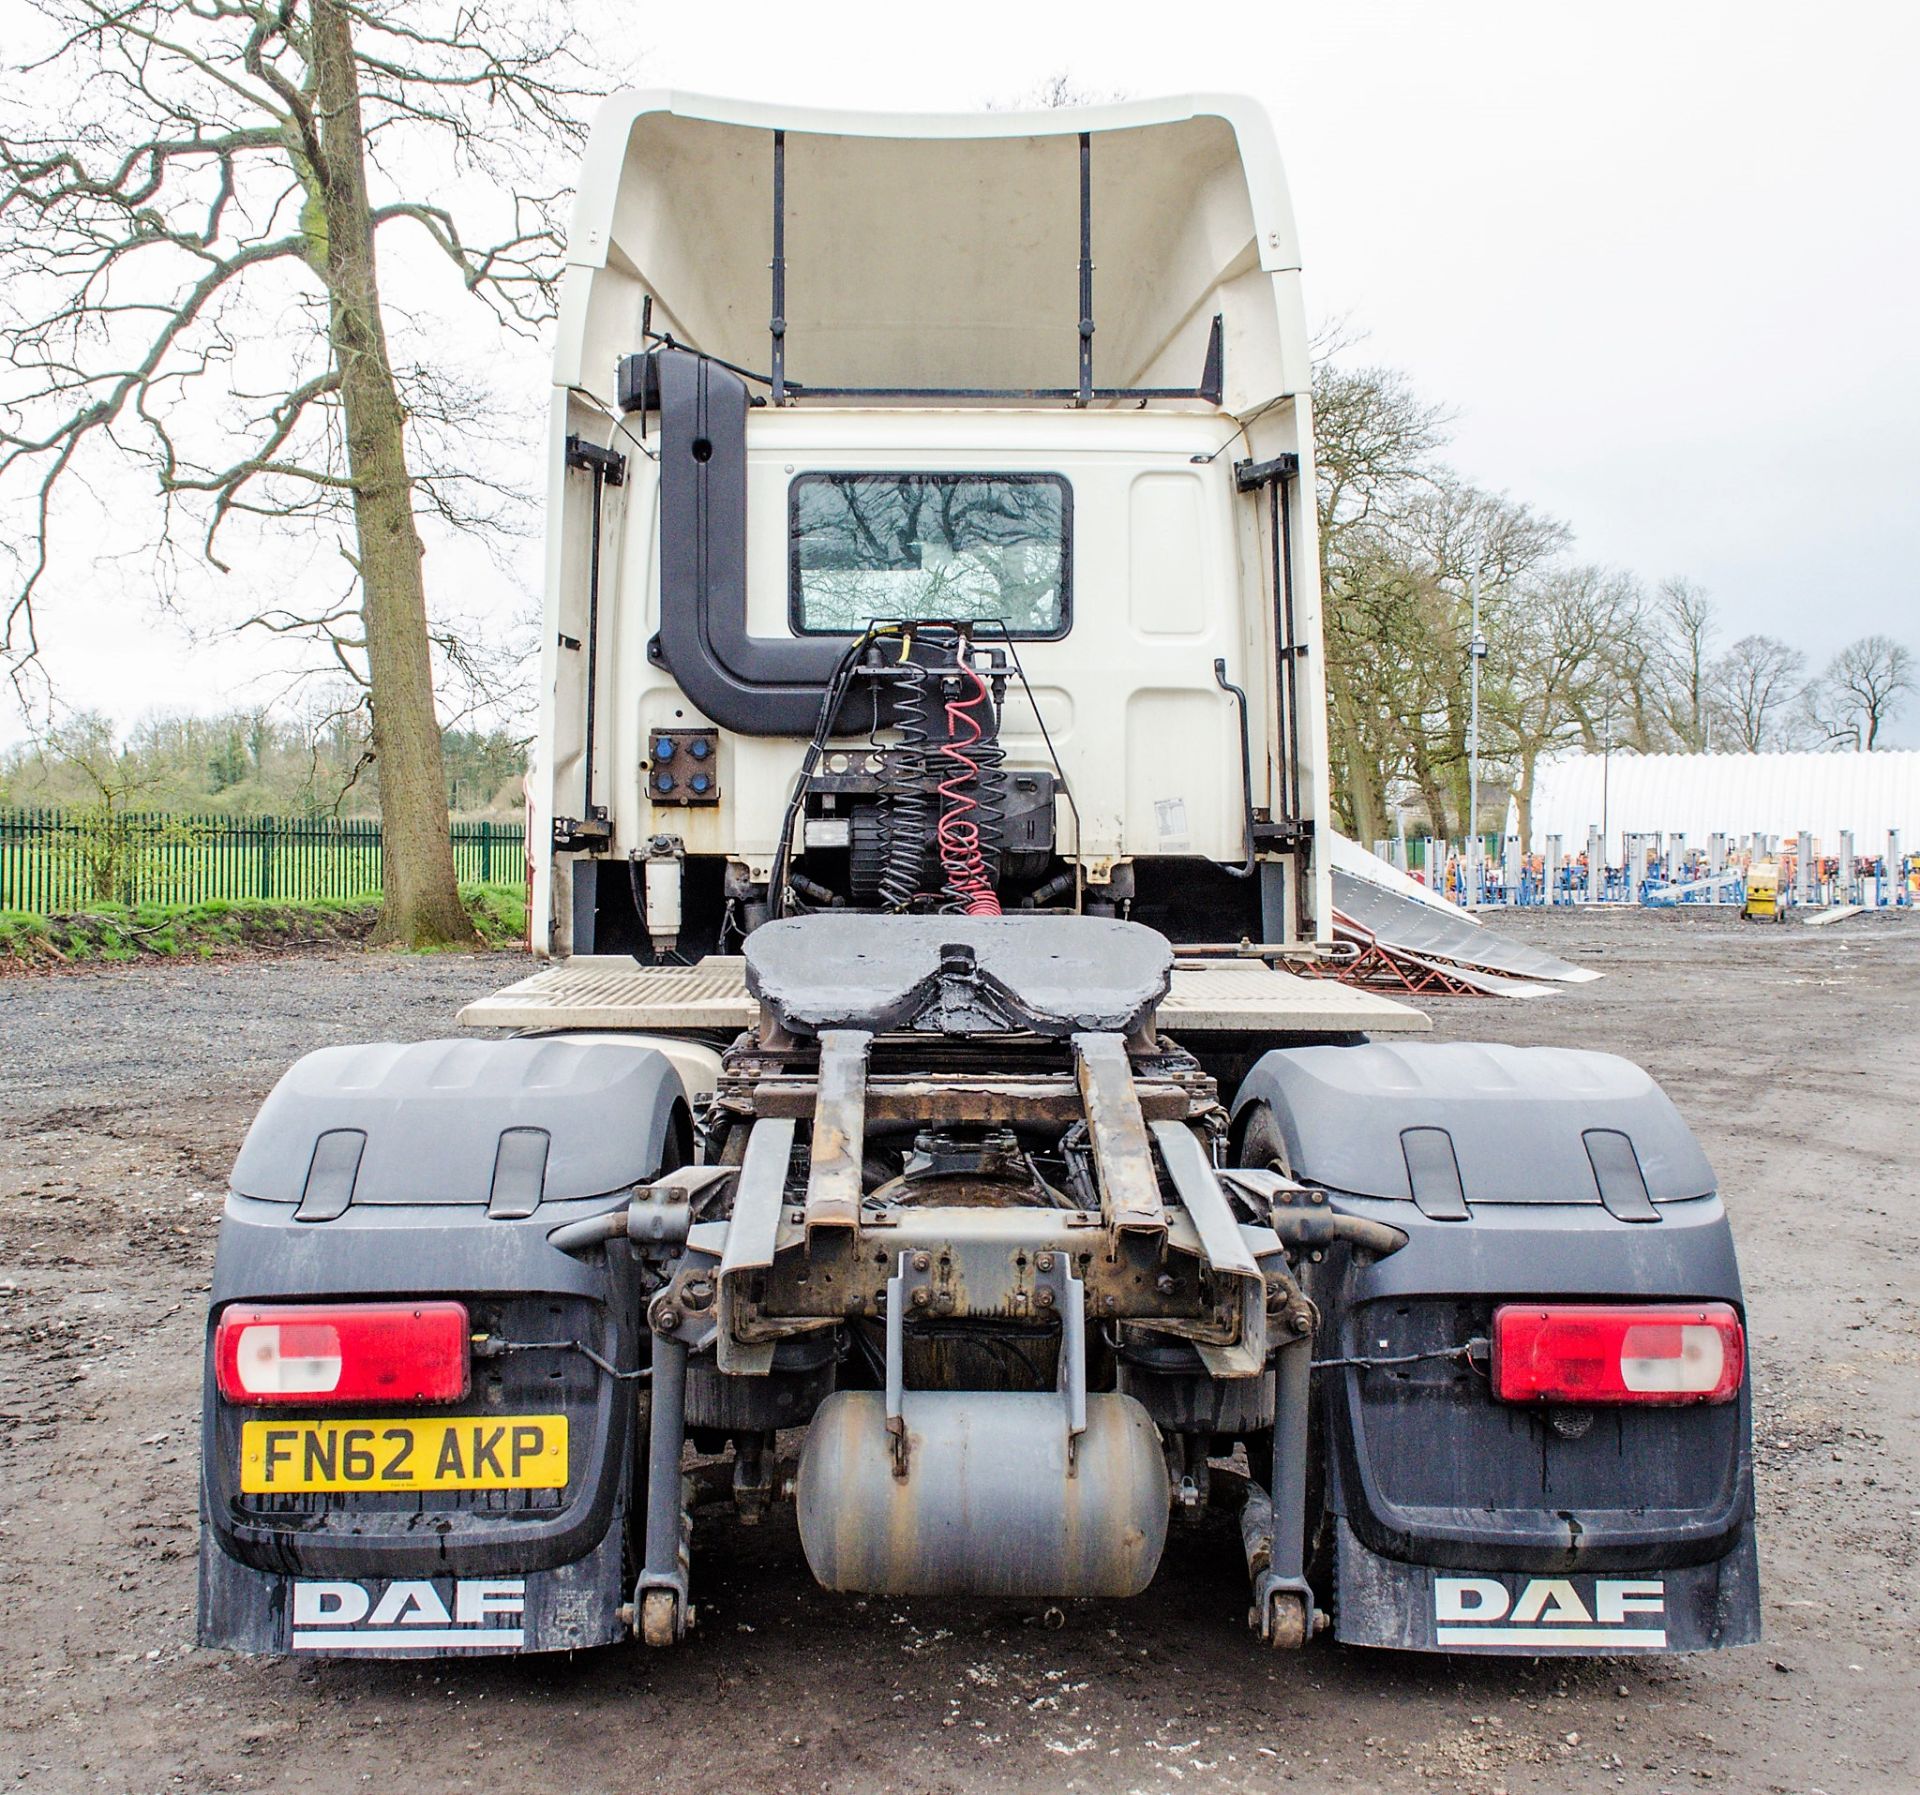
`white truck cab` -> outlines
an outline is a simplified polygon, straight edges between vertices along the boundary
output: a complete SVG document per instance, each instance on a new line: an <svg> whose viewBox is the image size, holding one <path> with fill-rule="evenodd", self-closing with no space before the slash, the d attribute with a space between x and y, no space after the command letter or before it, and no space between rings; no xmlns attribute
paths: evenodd
<svg viewBox="0 0 1920 1795"><path fill-rule="evenodd" d="M828 788L865 765L858 741L835 735L816 791L789 801L836 654L867 625L974 621L999 666L991 720L1007 776L1035 775L1036 789L1010 791L1019 848L993 869L1006 908L1088 908L1159 923L1181 936L1313 947L1331 926L1315 832L1327 818L1307 362L1292 221L1265 116L1242 100L1198 98L1064 112L931 119L799 112L675 94L634 94L611 103L598 122L582 182L557 367L536 828L534 939L549 954L697 957L733 949L744 917L822 901L869 908L878 896L863 865L883 794ZM742 387L741 431L677 440L674 419L654 411L660 361L682 357ZM696 455L684 525L711 586L692 591L662 539L683 525L667 455ZM868 757L900 742L897 717L868 728Z"/></svg>

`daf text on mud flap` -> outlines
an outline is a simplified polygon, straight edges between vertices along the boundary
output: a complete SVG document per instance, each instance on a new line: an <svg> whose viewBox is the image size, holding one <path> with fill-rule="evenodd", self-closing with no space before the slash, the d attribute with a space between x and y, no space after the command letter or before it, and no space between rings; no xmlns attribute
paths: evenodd
<svg viewBox="0 0 1920 1795"><path fill-rule="evenodd" d="M1586 1579L1533 1578L1516 1593L1498 1578L1437 1576L1434 1582L1435 1643L1442 1647L1574 1646L1599 1651L1618 1649L1664 1649L1668 1640L1665 1626L1651 1624L1642 1617L1665 1616L1665 1585L1662 1579L1592 1578L1589 1599L1583 1599L1575 1584Z"/></svg>
<svg viewBox="0 0 1920 1795"><path fill-rule="evenodd" d="M291 1645L294 1651L336 1651L480 1647L515 1649L524 1645L525 1582L523 1578L458 1579L451 1586L451 1605L434 1582L428 1580L298 1581L293 1586Z"/></svg>

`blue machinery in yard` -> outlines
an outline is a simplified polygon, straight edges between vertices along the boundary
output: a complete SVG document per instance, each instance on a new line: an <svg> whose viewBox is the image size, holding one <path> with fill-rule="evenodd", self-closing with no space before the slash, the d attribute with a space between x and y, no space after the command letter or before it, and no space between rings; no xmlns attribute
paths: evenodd
<svg viewBox="0 0 1920 1795"><path fill-rule="evenodd" d="M1857 854L1852 831L1841 832L1827 852L1815 837L1812 854L1800 855L1797 844L1812 832L1785 839L1758 833L1742 838L1715 832L1704 848L1689 845L1687 836L1627 832L1618 864L1608 861L1597 830L1580 856L1565 856L1560 836L1547 836L1544 854L1527 854L1516 836L1507 836L1496 853L1468 842L1446 844L1433 837L1376 841L1375 856L1422 882L1454 904L1467 908L1638 904L1658 908L1695 905L1739 907L1745 899L1747 867L1761 859L1777 860L1782 868L1783 902L1797 908L1853 905L1868 909L1911 907L1920 896L1920 855L1904 851L1899 830L1891 830L1882 855Z"/></svg>

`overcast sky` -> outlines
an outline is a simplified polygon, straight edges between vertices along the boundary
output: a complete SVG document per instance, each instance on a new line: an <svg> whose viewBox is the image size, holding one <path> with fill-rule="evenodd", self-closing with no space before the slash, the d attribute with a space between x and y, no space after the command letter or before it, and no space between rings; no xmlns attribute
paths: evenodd
<svg viewBox="0 0 1920 1795"><path fill-rule="evenodd" d="M951 110L1014 97L1056 72L1103 94L1249 90L1272 111L1298 214L1311 316L1347 315L1369 335L1359 354L1406 369L1424 393L1457 409L1452 458L1468 475L1570 522L1582 557L1706 585L1720 605L1724 640L1755 630L1787 637L1818 662L1854 635L1885 630L1920 648L1920 506L1912 492L1920 396L1920 126L1920 7L1899 0L1827 5L1628 0L1576 4L1355 0L1214 9L972 1L962 6L813 4L609 8L602 17L645 84L826 106ZM124 565L89 600L70 596L44 614L49 668L65 700L130 718L146 708L206 709L248 701L261 650L186 641L144 601Z"/></svg>

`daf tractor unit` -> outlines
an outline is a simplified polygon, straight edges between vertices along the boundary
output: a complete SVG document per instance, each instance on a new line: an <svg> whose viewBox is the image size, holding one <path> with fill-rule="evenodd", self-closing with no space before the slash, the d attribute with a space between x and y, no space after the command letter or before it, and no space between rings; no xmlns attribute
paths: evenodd
<svg viewBox="0 0 1920 1795"><path fill-rule="evenodd" d="M1526 1654L1698 1651L1758 1636L1745 1309L1725 1208L1702 1149L1645 1072L1607 1053L1422 1041L1429 1019L1332 971L1331 829L1308 355L1295 228L1269 122L1254 103L1213 97L943 118L830 113L658 93L615 97L591 134L568 255L554 379L531 913L538 972L461 1013L464 1037L322 1048L287 1071L245 1138L224 1208L206 1337L200 1638L237 1650L410 1657L677 1642L697 1620L703 1549L773 1515L829 1591L1042 1603L1138 1595L1188 1520L1243 1556L1260 1641Z"/></svg>

